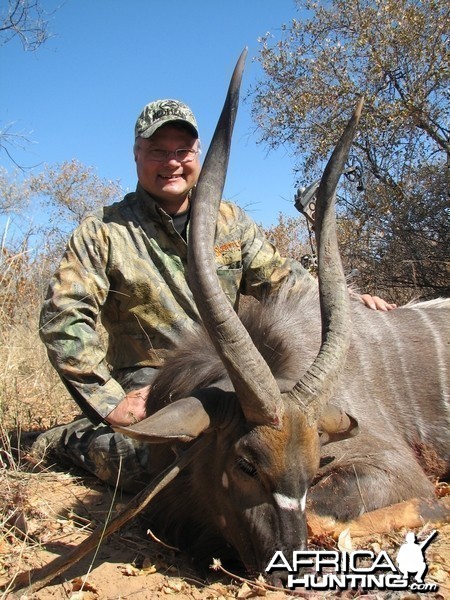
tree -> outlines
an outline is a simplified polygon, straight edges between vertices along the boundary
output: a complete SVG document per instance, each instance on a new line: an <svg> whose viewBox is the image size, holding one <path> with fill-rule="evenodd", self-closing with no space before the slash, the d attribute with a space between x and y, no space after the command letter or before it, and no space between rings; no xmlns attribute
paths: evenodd
<svg viewBox="0 0 450 600"><path fill-rule="evenodd" d="M62 234L66 234L77 225L90 213L103 206L121 198L123 193L118 181L114 181L99 177L92 166L87 166L74 159L70 161L52 165L46 165L43 171L39 174L30 176L27 181L31 192L40 199L42 205L46 207L49 216L48 223L58 228Z"/></svg>
<svg viewBox="0 0 450 600"><path fill-rule="evenodd" d="M40 224L29 225L15 237L14 244L8 244L10 251L15 251L17 247L23 249L33 245L40 249L39 255L51 255L50 263L60 259L63 248L71 231L80 223L82 219L102 206L109 204L122 198L123 192L119 182L99 177L93 167L84 165L75 160L53 165L46 165L41 172L20 178L17 173L8 173L0 169L0 215L15 214L21 216L29 206L39 207L42 217Z"/></svg>
<svg viewBox="0 0 450 600"><path fill-rule="evenodd" d="M40 47L49 38L48 27L48 16L43 9L39 0L8 0L0 11L0 45L4 45L17 36L20 40L25 51L34 51Z"/></svg>
<svg viewBox="0 0 450 600"><path fill-rule="evenodd" d="M262 229L267 237L276 247L282 256L288 256L296 260L312 272L316 272L316 249L310 238L309 231L302 217L287 217L280 212L277 224Z"/></svg>
<svg viewBox="0 0 450 600"><path fill-rule="evenodd" d="M400 201L394 204L391 197L383 199L382 195L390 192L386 186L379 186L379 190L368 190L368 193L382 198L379 204L393 204L395 209L377 224L372 218L371 224L359 218L358 227L352 221L353 245L343 244L343 253L347 260L347 264L352 264L362 272L359 284L363 290L370 284L380 290L394 287L402 291L411 290L410 297L420 293L424 298L450 294L450 274L449 267L450 212L449 208L448 185L445 169L428 165L419 169L405 194L405 201ZM353 214L362 212L354 209ZM401 298L408 300L408 296Z"/></svg>
<svg viewBox="0 0 450 600"><path fill-rule="evenodd" d="M22 210L27 206L31 192L29 185L21 178L17 172L10 173L5 169L0 166L0 215L3 215L14 212L18 212Z"/></svg>
<svg viewBox="0 0 450 600"><path fill-rule="evenodd" d="M60 164L45 166L41 173L33 174L20 178L17 172L9 174L0 169L0 215L18 217L22 227L14 227L13 221L9 231L7 225L1 235L0 260L0 324L4 315L10 319L23 319L26 311L36 311L40 304L49 279L60 259L70 231L74 229L85 216L104 206L124 197L119 182L101 178L96 174L94 168L74 160ZM32 225L25 218L30 206L39 207L43 222ZM23 298L29 299L26 303L18 301Z"/></svg>
<svg viewBox="0 0 450 600"><path fill-rule="evenodd" d="M450 7L445 0L333 0L322 2L297 1L305 17L283 27L282 39L276 40L269 34L261 39L260 61L267 76L251 92L254 118L262 131L261 140L272 146L288 143L298 155L297 168L307 180L317 177L323 166L323 161L334 144L359 96L363 94L366 100L359 135L354 145L355 156L364 166L365 190L358 195L354 187L345 190L340 203L341 216L354 226L353 239L366 239L366 257L380 265L392 261L384 273L396 274L394 258L397 264L415 265L419 255L423 269L405 269L402 276L377 281L382 288L397 286L413 288L425 296L449 292L449 287L438 282L443 267L449 275L448 228L440 226L448 217L448 189L450 158L449 119L450 113L448 98L450 67L448 47Z"/></svg>
<svg viewBox="0 0 450 600"><path fill-rule="evenodd" d="M38 237L45 239L46 255L52 255L53 260L59 260L70 233L88 214L123 197L123 192L119 182L99 177L93 167L84 165L77 160L73 160L54 165L46 165L41 173L30 176L27 180L27 184L34 202L38 202L47 216L45 224L40 226L37 233Z"/></svg>

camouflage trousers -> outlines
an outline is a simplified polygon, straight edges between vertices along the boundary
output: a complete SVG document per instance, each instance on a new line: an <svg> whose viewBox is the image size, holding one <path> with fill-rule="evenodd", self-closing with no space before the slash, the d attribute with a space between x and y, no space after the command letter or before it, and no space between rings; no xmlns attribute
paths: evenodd
<svg viewBox="0 0 450 600"><path fill-rule="evenodd" d="M107 424L94 425L88 418L81 418L69 424L56 427L41 434L33 444L31 451L35 458L50 462L58 463L65 467L74 465L87 471L111 486L117 485L126 491L136 493L149 483L150 445L138 442L122 434L114 432ZM156 369L144 368L136 370L129 370L125 373L116 377L126 392L143 387L153 380Z"/></svg>

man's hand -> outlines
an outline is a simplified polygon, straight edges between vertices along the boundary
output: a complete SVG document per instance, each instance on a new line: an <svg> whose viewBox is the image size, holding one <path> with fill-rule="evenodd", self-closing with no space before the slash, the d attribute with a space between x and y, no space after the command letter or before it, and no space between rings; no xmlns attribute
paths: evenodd
<svg viewBox="0 0 450 600"><path fill-rule="evenodd" d="M380 297L376 296L372 296L369 294L363 294L359 296L359 300L369 308L374 310L387 311L397 308L397 304L388 303Z"/></svg>
<svg viewBox="0 0 450 600"><path fill-rule="evenodd" d="M126 396L109 414L106 418L106 421L113 426L115 425L126 426L134 424L140 421L146 417L146 401L151 388L151 386L149 385L143 388L129 392Z"/></svg>

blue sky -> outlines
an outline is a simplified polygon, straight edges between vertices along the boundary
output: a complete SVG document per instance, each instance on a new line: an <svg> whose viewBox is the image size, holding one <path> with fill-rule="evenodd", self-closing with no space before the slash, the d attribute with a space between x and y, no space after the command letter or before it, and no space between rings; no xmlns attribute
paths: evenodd
<svg viewBox="0 0 450 600"><path fill-rule="evenodd" d="M169 2L149 0L40 0L47 12L55 11L50 20L51 39L36 52L25 52L17 39L0 48L0 62L2 85L0 90L1 126L12 123L15 131L25 133L34 143L27 146L26 154L15 150L15 158L24 165L43 165L77 159L86 165L94 166L99 176L120 181L124 190L134 190L136 180L132 151L134 122L145 103L158 98L176 98L188 103L198 119L204 150L208 145L220 111L235 62L245 45L249 49L227 181L224 196L246 208L256 221L266 225L276 222L279 211L291 215L297 214L291 204L295 191L294 160L287 149L268 152L267 148L257 143L258 135L250 116L250 106L242 100L251 84L262 75L260 65L253 60L259 51L258 37L269 31L279 40L282 25L299 16L294 0L173 0ZM12 165L2 152L0 164L11 171Z"/></svg>

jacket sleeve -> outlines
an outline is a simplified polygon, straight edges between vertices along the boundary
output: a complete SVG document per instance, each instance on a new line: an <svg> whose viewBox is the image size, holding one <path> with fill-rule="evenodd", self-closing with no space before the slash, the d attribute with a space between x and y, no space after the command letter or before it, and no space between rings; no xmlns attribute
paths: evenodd
<svg viewBox="0 0 450 600"><path fill-rule="evenodd" d="M239 213L239 223L243 226L242 241L243 271L244 275L241 286L242 293L250 295L260 299L265 295L273 293L286 281L291 285L304 292L316 283L314 277L299 263L293 259L282 257L277 249L266 237L260 228L247 216L245 212L238 208Z"/></svg>
<svg viewBox="0 0 450 600"><path fill-rule="evenodd" d="M96 423L102 421L125 396L125 392L118 382L111 377L105 358L105 350L97 327L101 308L105 302L109 291L107 272L109 242L105 226L94 217L89 217L77 228L70 239L59 268L51 279L40 317L40 335L46 346L49 358L71 395L88 417Z"/></svg>

